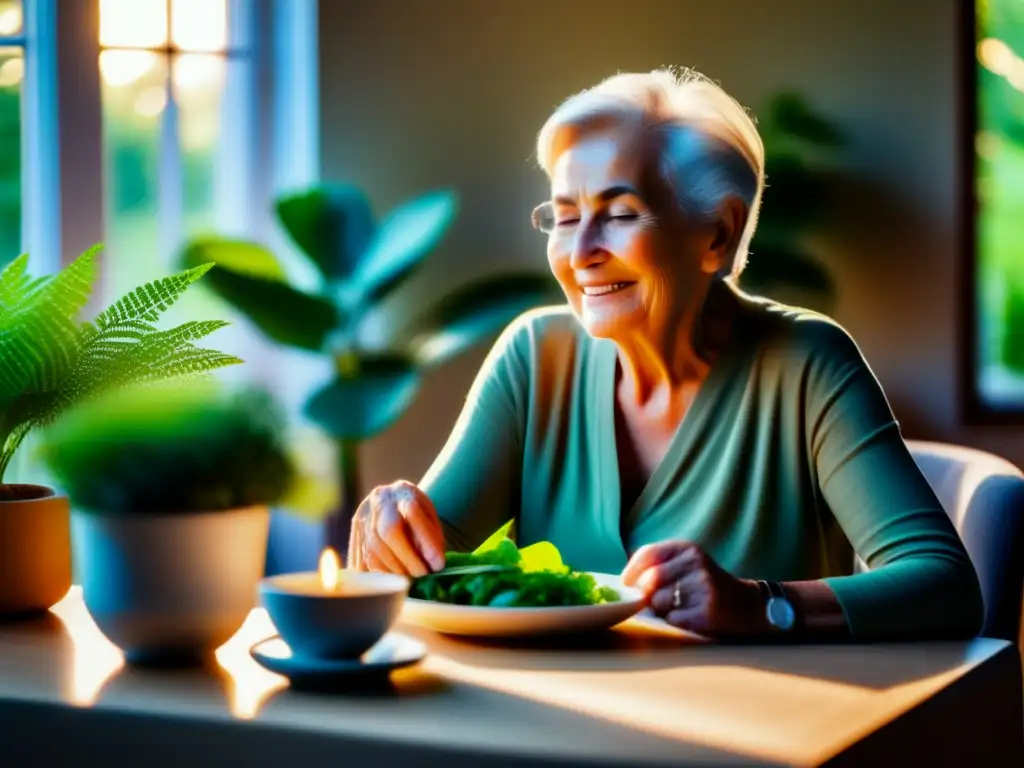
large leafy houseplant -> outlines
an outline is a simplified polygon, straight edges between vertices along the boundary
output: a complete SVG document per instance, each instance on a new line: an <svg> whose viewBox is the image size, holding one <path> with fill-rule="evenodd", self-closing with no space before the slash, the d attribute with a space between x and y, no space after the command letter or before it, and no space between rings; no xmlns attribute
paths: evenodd
<svg viewBox="0 0 1024 768"><path fill-rule="evenodd" d="M334 374L326 384L310 392L304 406L305 414L337 443L341 486L340 507L331 536L335 543L344 546L351 514L362 497L359 474L359 444L387 429L408 410L417 395L425 373L500 332L517 314L540 304L565 301L557 286L547 273L502 273L469 282L430 306L382 348L364 344L364 327L380 306L417 270L446 234L456 214L456 197L448 190L439 190L408 200L378 221L365 194L350 185L319 186L281 197L274 206L280 224L318 273L318 287L310 292L290 283L280 260L266 248L256 243L205 236L190 242L183 252L183 267L209 262L217 264L205 283L249 319L262 334L277 343L329 356Z"/></svg>
<svg viewBox="0 0 1024 768"><path fill-rule="evenodd" d="M785 90L771 97L758 120L758 128L765 146L766 188L757 230L750 248L750 260L741 277L740 284L746 289L765 294L780 292L796 293L803 303L825 309L835 299L835 284L827 268L808 248L808 236L821 227L830 208L830 178L838 152L845 144L844 136L836 125L818 112L800 95Z"/></svg>

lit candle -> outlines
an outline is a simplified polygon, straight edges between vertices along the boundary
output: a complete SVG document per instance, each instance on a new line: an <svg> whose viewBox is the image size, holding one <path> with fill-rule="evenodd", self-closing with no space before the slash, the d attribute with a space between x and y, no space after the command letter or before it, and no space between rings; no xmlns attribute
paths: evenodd
<svg viewBox="0 0 1024 768"><path fill-rule="evenodd" d="M334 549L327 547L321 552L317 571L282 574L262 579L259 590L261 601L274 625L294 654L316 657L354 657L364 652L388 631L397 618L410 586L410 579L404 575L344 569Z"/></svg>
<svg viewBox="0 0 1024 768"><path fill-rule="evenodd" d="M326 591L332 592L337 590L340 582L340 574L341 568L340 559L332 547L326 547L322 553L319 562L319 573L321 584Z"/></svg>
<svg viewBox="0 0 1024 768"><path fill-rule="evenodd" d="M327 547L320 553L317 571L294 572L282 574L264 579L264 585L280 590L312 597L334 598L353 594L358 591L359 573L354 571L346 571L336 551L332 547Z"/></svg>

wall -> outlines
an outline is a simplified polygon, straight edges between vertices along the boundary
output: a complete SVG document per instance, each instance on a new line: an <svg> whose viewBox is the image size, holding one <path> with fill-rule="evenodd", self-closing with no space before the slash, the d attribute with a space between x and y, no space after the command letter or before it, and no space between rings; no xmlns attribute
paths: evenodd
<svg viewBox="0 0 1024 768"><path fill-rule="evenodd" d="M842 297L833 315L853 333L883 384L908 437L958 441L994 450L1024 465L1022 432L958 427L957 398L957 133L956 0L825 2L818 0L717 0L711 3L676 0L520 2L469 0L348 0L321 3L322 170L324 178L350 180L364 186L381 211L422 190L451 184L463 197L461 216L443 249L394 304L398 315L461 280L504 265L543 268L543 242L528 224L529 210L546 195L544 177L531 160L535 133L551 109L564 97L618 70L643 70L665 65L693 66L716 79L743 103L756 108L775 88L796 87L844 125L852 141L846 161L856 178L843 189L844 211L822 248L841 285ZM485 350L468 355L431 378L406 420L368 446L366 482L376 483L400 476L418 479L444 441Z"/></svg>

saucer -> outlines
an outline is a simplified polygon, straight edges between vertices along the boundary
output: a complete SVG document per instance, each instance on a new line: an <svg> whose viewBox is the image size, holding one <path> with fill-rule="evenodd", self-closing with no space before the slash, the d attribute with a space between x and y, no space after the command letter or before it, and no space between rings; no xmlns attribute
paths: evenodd
<svg viewBox="0 0 1024 768"><path fill-rule="evenodd" d="M286 677L295 687L331 687L358 682L384 681L392 671L413 665L421 661L427 653L426 645L410 636L391 631L359 658L349 659L326 659L295 655L279 635L263 640L250 648L250 655L256 662L269 671Z"/></svg>

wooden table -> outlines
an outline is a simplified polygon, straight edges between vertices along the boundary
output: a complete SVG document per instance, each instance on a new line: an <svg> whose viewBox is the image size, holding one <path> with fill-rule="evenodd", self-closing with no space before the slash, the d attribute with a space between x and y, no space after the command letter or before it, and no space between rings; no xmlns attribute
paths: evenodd
<svg viewBox="0 0 1024 768"><path fill-rule="evenodd" d="M1020 657L1015 647L999 640L879 646L722 646L704 643L638 618L597 639L516 648L444 638L401 626L427 640L432 652L419 666L394 673L390 687L338 696L300 693L250 660L247 648L274 631L263 610L255 610L239 633L218 652L216 670L157 672L125 668L121 654L97 631L75 588L46 619L0 626L0 765L204 766L209 765L359 766L666 765L1024 765L1024 747Z"/></svg>

